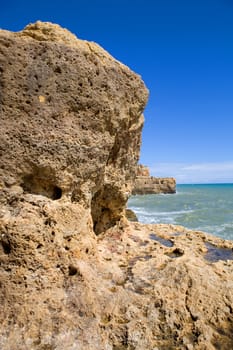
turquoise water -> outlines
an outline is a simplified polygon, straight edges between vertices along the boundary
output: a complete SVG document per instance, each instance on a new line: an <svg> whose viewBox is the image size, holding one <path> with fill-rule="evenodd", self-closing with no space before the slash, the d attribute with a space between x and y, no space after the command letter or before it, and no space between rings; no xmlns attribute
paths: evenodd
<svg viewBox="0 0 233 350"><path fill-rule="evenodd" d="M177 185L177 194L141 195L132 196L128 202L128 207L135 212L140 222L147 223L165 223L181 225L191 229L199 230L213 234L224 239L233 240L233 184L203 184L199 185Z"/></svg>

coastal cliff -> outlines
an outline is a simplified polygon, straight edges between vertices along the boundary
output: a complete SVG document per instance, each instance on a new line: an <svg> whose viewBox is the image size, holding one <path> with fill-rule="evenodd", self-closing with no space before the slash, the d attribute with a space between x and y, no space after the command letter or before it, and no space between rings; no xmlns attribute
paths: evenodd
<svg viewBox="0 0 233 350"><path fill-rule="evenodd" d="M157 194L161 193L168 194L176 193L176 180L172 177L162 178L151 176L150 175L149 168L145 166L141 165L138 165L137 169L137 173L133 189L132 194Z"/></svg>
<svg viewBox="0 0 233 350"><path fill-rule="evenodd" d="M1 199L3 203L10 199L12 191L32 195L40 195L53 200L60 199L81 204L94 223L96 234L113 225L119 220L131 189L131 182L135 174L139 153L143 120L142 112L147 100L148 92L140 78L125 66L114 59L105 51L96 44L77 39L74 35L56 25L38 22L28 26L20 33L1 32L1 76L0 80L1 88L0 100L1 106L2 153L1 162L1 177L4 195Z"/></svg>
<svg viewBox="0 0 233 350"><path fill-rule="evenodd" d="M38 22L29 25L19 34L0 30L0 116L1 120L0 201L0 350L144 350L167 349L228 350L233 347L232 329L233 321L233 264L231 258L233 244L204 234L173 225L146 225L128 222L125 216L125 206L132 189L139 155L143 120L143 111L149 94L140 77L112 57L95 43L79 40L71 33L55 24ZM209 254L210 251L224 251L223 257L214 261Z"/></svg>

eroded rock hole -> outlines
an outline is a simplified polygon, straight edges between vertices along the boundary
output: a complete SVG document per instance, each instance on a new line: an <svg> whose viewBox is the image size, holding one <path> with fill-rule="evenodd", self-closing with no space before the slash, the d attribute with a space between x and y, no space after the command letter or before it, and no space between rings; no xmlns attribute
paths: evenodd
<svg viewBox="0 0 233 350"><path fill-rule="evenodd" d="M61 188L60 188L57 186L55 186L53 190L53 194L52 199L56 200L61 198L62 196L62 192Z"/></svg>
<svg viewBox="0 0 233 350"><path fill-rule="evenodd" d="M49 217L44 221L44 223L47 227L48 226L52 227L56 225L57 222L53 219ZM53 230L52 233L53 235Z"/></svg>
<svg viewBox="0 0 233 350"><path fill-rule="evenodd" d="M106 230L112 227L120 220L122 212L122 208L124 208L124 204L117 189L107 185L93 196L91 204L91 211L93 223L93 229L96 235L97 235Z"/></svg>
<svg viewBox="0 0 233 350"><path fill-rule="evenodd" d="M23 188L25 193L28 193L42 195L54 200L59 200L62 196L62 189L56 185L52 183L50 179L48 177L35 174L31 174L24 177L21 185L22 185Z"/></svg>
<svg viewBox="0 0 233 350"><path fill-rule="evenodd" d="M77 268L75 266L71 265L70 265L68 269L69 271L69 276L73 276L77 274L78 272Z"/></svg>
<svg viewBox="0 0 233 350"><path fill-rule="evenodd" d="M92 205L91 210L93 221L93 229L96 235L97 235L109 228L115 225L115 220L113 224L112 219L112 215L111 210L101 203L102 201L98 194L96 195L95 195L92 201Z"/></svg>
<svg viewBox="0 0 233 350"><path fill-rule="evenodd" d="M175 248L174 250L166 254L168 256L171 258L176 258L180 257L184 255L184 250L180 248Z"/></svg>
<svg viewBox="0 0 233 350"><path fill-rule="evenodd" d="M8 255L11 253L11 246L9 241L7 240L2 240L1 242L4 253Z"/></svg>
<svg viewBox="0 0 233 350"><path fill-rule="evenodd" d="M57 66L54 71L56 73L60 73L58 74L62 73L62 71L60 67L58 66Z"/></svg>

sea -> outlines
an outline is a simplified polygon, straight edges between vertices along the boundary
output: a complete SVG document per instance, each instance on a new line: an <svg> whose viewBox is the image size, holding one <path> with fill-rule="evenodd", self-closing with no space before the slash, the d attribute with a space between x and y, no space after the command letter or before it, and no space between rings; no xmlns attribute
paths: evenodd
<svg viewBox="0 0 233 350"><path fill-rule="evenodd" d="M233 184L182 184L177 184L177 193L171 194L134 195L130 197L128 201L128 208L133 210L137 216L139 222L146 223L163 223L181 225L194 230L198 230L209 233L224 239L233 240Z"/></svg>

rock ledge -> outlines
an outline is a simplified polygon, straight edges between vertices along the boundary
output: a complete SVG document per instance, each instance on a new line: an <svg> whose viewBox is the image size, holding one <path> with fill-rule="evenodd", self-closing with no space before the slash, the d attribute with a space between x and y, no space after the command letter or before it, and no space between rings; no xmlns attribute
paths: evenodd
<svg viewBox="0 0 233 350"><path fill-rule="evenodd" d="M136 178L134 183L134 187L132 193L133 194L141 194L139 195L148 194L160 194L158 193L169 194L176 193L176 182L175 178L171 177L163 178L158 177L150 176L149 168L145 166L141 165L138 165Z"/></svg>

